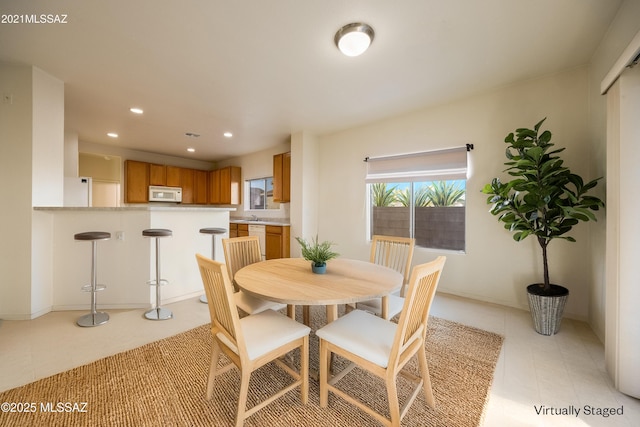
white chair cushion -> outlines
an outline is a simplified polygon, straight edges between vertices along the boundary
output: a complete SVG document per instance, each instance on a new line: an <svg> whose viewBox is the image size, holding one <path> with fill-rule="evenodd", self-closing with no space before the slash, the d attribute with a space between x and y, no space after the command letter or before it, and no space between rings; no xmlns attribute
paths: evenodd
<svg viewBox="0 0 640 427"><path fill-rule="evenodd" d="M376 364L383 368L387 367L397 327L397 324L360 310L355 310L316 331L316 336Z"/></svg>
<svg viewBox="0 0 640 427"><path fill-rule="evenodd" d="M382 311L381 306L382 305L381 298L377 298L369 300L364 301L356 303L356 308L362 310L370 312L379 316L381 316ZM405 299L402 297L392 294L388 295L389 305L388 316L390 320L392 318L402 311L404 305Z"/></svg>
<svg viewBox="0 0 640 427"><path fill-rule="evenodd" d="M240 325L245 341L249 358L253 360L285 344L309 334L310 328L287 317L272 310L265 310L265 311L245 317L240 320ZM238 352L237 347L228 340L221 332L216 336L235 352Z"/></svg>
<svg viewBox="0 0 640 427"><path fill-rule="evenodd" d="M233 294L236 306L246 313L249 314L256 314L269 309L276 311L286 307L286 304L283 304L262 299L254 297L245 293L245 292L240 291Z"/></svg>

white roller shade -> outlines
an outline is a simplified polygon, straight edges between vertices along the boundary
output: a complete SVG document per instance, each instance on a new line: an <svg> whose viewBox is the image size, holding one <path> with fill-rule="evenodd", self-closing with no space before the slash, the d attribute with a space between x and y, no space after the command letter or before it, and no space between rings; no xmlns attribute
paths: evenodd
<svg viewBox="0 0 640 427"><path fill-rule="evenodd" d="M455 148L408 154L373 158L367 158L367 172L366 183L387 182L412 182L467 179L467 146Z"/></svg>

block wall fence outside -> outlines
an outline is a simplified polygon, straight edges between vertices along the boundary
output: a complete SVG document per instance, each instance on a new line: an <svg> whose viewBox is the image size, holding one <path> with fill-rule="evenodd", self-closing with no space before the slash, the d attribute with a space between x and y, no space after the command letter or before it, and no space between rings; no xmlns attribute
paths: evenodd
<svg viewBox="0 0 640 427"><path fill-rule="evenodd" d="M452 206L450 207L419 207L415 209L415 231L416 245L423 247L453 250L465 250L465 207ZM373 210L372 234L383 235L389 235L401 237L410 237L410 207L389 207L375 206Z"/></svg>

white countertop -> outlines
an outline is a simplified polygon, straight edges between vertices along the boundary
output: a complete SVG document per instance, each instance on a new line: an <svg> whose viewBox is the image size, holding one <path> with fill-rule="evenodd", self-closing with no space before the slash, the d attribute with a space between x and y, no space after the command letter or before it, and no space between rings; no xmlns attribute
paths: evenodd
<svg viewBox="0 0 640 427"><path fill-rule="evenodd" d="M257 225L263 225L286 226L290 226L289 219L277 218L269 218L256 220L237 218L230 218L230 223L242 224Z"/></svg>
<svg viewBox="0 0 640 427"><path fill-rule="evenodd" d="M237 208L221 207L193 206L155 206L141 205L139 206L107 207L34 207L33 210L52 211L84 211L89 212L112 211L178 211L183 212L187 211L212 212L235 211Z"/></svg>

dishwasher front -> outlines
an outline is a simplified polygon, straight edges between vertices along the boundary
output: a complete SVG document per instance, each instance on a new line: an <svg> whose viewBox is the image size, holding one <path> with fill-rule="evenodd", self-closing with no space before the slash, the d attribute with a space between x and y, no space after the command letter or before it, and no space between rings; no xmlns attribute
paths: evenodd
<svg viewBox="0 0 640 427"><path fill-rule="evenodd" d="M264 225L254 225L250 224L248 227L249 236L258 236L259 240L261 255L263 260L266 259L266 237L265 239L266 234Z"/></svg>

